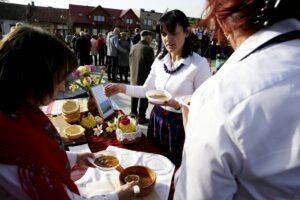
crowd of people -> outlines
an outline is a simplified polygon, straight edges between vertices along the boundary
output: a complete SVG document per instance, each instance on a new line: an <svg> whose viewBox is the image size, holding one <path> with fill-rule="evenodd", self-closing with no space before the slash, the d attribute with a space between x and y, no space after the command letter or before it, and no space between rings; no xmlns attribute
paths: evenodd
<svg viewBox="0 0 300 200"><path fill-rule="evenodd" d="M221 199L298 199L300 186L298 179L300 172L300 109L299 105L300 71L300 2L296 0L231 0L208 0L202 20L197 26L213 24L216 40L220 44L229 44L235 50L216 74L212 76L207 59L193 51L192 36L189 22L185 14L177 9L165 12L158 21L163 48L156 58L149 44L153 36L152 32L135 30L141 39L131 47L126 41L126 35L116 28L106 36L100 44L107 47L106 57L109 77L112 82L106 84L104 93L108 96L123 93L134 98L145 98L146 92L152 89L162 89L172 93L172 99L162 104L155 104L150 115L147 136L175 165L178 169L175 176L174 200ZM7 98L0 98L0 199L86 199L79 194L78 189L70 177L70 169L76 163L83 166L92 167L87 158L95 156L91 153L73 154L64 150L57 131L39 107L48 104L63 87L65 78L80 64L87 62L91 54L82 53L76 47L76 54L57 37L35 27L23 25L14 29L0 41L0 89ZM134 199L134 186L138 183L133 181L122 186L116 191L102 195L91 197L91 199L125 200ZM126 82L126 70L130 69L133 77L130 84L116 83L116 66L120 66ZM73 44L89 45L97 48L99 38L90 38L84 42L86 35L82 33ZM190 108L181 105L177 97L192 95ZM143 118L143 111L135 106L131 111ZM122 62L118 57L119 53L128 56L128 62ZM139 62L145 63L140 67Z"/></svg>

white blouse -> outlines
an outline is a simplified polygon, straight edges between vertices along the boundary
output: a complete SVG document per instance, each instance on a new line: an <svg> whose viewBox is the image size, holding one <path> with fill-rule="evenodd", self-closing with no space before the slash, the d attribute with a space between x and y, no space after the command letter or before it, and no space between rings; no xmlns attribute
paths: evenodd
<svg viewBox="0 0 300 200"><path fill-rule="evenodd" d="M184 59L180 59L174 66L176 66L171 69L170 55L168 53L163 59L159 60L157 57L151 66L151 70L143 86L139 86L129 85L126 86L126 94L133 97L144 98L147 91L153 89L162 89L166 90L171 93L174 100L177 97L193 94L196 89L205 81L211 76L211 74L207 60L195 53L191 55ZM164 63L169 70L176 70L183 62L184 66L180 70L173 74L167 73L164 69ZM162 107L170 111L179 112L171 107L164 106Z"/></svg>
<svg viewBox="0 0 300 200"><path fill-rule="evenodd" d="M300 39L285 42L269 46L255 52L241 61L241 59L257 47L272 38L280 34L295 30L300 30L300 22L295 19L288 19L275 24L256 33L247 39L231 56L216 75L202 85L193 95L189 113L183 154L182 165L176 174L174 200L233 199L300 199L300 61Z"/></svg>

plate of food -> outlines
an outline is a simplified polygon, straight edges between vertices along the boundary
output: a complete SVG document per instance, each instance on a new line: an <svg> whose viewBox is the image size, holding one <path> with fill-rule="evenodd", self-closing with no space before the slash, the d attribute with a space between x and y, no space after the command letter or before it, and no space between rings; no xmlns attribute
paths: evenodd
<svg viewBox="0 0 300 200"><path fill-rule="evenodd" d="M169 101L172 97L172 96L168 91L164 90L159 90L160 89L156 90L150 90L146 92L146 96L149 102L153 103L154 104L163 104Z"/></svg>
<svg viewBox="0 0 300 200"><path fill-rule="evenodd" d="M116 169L119 165L120 167L121 157L116 152L109 150L105 150L94 153L95 157L95 159L89 158L88 159L93 165L99 169L104 170L106 171Z"/></svg>

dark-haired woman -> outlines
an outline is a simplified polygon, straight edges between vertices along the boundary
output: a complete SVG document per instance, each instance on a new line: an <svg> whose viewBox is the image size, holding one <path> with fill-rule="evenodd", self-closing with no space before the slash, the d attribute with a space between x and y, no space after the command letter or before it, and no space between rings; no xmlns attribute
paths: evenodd
<svg viewBox="0 0 300 200"><path fill-rule="evenodd" d="M80 196L78 189L70 177L70 169L76 162L81 165L86 166L92 165L87 160L88 157L94 157L92 153L77 154L66 152L60 139L59 134L46 115L40 110L39 106L46 105L50 103L59 91L64 88L64 80L72 71L78 67L77 59L73 53L61 40L38 28L22 25L24 26L17 27L0 41L0 90L3 95L0 100L0 199L20 199L24 200L35 199L47 200L86 199ZM126 200L133 199L134 195L132 189L134 182L124 186L119 191L92 197L95 200L111 200L122 199Z"/></svg>
<svg viewBox="0 0 300 200"><path fill-rule="evenodd" d="M194 93L189 111L182 164L176 176L175 200L230 199L300 199L300 184L298 178L300 174L300 108L299 104L300 98L300 0L209 0L206 12L207 16L202 22L213 21L218 35L219 43L227 38L235 51L214 77L206 82Z"/></svg>
<svg viewBox="0 0 300 200"><path fill-rule="evenodd" d="M192 51L188 19L182 11L178 10L172 10L164 14L160 19L160 30L161 36L164 46L162 53L156 58L153 64L149 75L143 86L137 86L117 84L108 84L106 87L106 95L110 96L115 94L121 92L133 97L144 98L147 91L153 89L163 89L169 91L172 95L173 99L168 102L164 105L155 105L151 113L148 128L147 136L153 140L165 153L173 162L176 166L180 166L183 145L185 136L180 105L175 99L177 97L191 95L201 84L211 76L208 63L206 59L201 57Z"/></svg>

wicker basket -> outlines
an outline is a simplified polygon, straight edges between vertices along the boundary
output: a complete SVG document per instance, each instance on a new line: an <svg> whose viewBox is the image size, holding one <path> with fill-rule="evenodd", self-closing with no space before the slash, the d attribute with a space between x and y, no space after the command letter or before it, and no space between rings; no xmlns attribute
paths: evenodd
<svg viewBox="0 0 300 200"><path fill-rule="evenodd" d="M116 137L119 142L123 144L131 144L139 142L142 136L142 133L140 128L138 124L138 121L136 116L131 114L132 115L124 115L119 117L117 122ZM119 128L119 124L121 119L124 116L126 116L130 118L131 123L134 123L136 127L136 131L135 132L123 133L123 131Z"/></svg>

